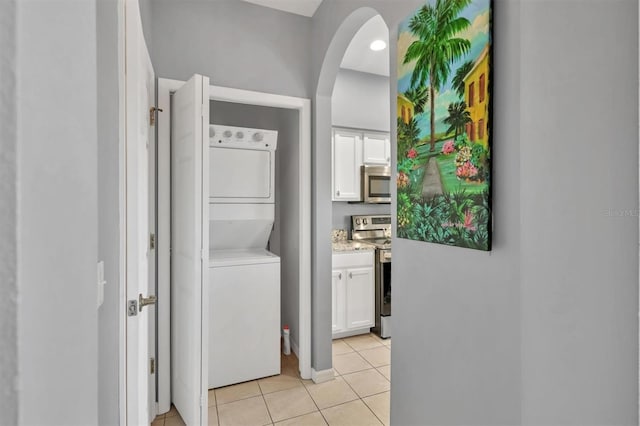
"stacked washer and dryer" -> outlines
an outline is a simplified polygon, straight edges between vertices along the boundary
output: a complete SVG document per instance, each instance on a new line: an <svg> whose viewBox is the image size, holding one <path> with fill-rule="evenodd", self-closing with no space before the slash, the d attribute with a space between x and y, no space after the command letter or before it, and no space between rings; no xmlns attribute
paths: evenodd
<svg viewBox="0 0 640 426"><path fill-rule="evenodd" d="M280 258L266 249L274 223L275 213L275 154L278 131L211 125L209 149L210 161L210 233L209 350L209 389L273 375L280 374Z"/></svg>

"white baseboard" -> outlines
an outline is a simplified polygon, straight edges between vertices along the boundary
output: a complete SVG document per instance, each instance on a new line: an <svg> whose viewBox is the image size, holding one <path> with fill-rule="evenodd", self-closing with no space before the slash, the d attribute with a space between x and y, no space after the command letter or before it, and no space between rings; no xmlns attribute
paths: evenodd
<svg viewBox="0 0 640 426"><path fill-rule="evenodd" d="M357 335L366 334L370 333L372 328L368 327L367 327L359 329L332 333L332 339L335 339L349 337Z"/></svg>
<svg viewBox="0 0 640 426"><path fill-rule="evenodd" d="M317 383L315 384L326 382L334 379L335 377L334 371L333 368L328 369L319 371L316 371L313 367L311 370L311 377L314 383Z"/></svg>

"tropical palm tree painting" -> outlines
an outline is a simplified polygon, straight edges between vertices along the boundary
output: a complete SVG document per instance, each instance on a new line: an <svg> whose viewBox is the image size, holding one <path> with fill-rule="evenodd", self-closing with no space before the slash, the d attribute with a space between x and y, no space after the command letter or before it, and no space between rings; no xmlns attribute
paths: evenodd
<svg viewBox="0 0 640 426"><path fill-rule="evenodd" d="M398 34L398 118L397 233L398 237L482 250L491 250L491 153L490 149L491 27L491 0L426 0L425 4L400 24Z"/></svg>

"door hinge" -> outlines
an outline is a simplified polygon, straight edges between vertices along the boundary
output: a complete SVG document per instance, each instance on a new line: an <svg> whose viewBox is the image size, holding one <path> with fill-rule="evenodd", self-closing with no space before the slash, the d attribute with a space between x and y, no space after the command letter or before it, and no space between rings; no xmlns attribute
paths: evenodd
<svg viewBox="0 0 640 426"><path fill-rule="evenodd" d="M150 374L154 374L155 372L155 360L154 358L150 358Z"/></svg>
<svg viewBox="0 0 640 426"><path fill-rule="evenodd" d="M151 233L150 236L150 240L149 245L151 250L155 249L156 247L156 237L154 233Z"/></svg>
<svg viewBox="0 0 640 426"><path fill-rule="evenodd" d="M163 112L163 109L158 108L154 107L151 107L149 111L149 122L150 126L154 126L155 124L156 111L157 112Z"/></svg>

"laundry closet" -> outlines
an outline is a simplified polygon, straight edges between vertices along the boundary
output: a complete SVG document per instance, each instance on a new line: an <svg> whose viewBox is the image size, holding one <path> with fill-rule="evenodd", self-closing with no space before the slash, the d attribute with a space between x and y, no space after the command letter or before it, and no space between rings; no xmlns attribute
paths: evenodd
<svg viewBox="0 0 640 426"><path fill-rule="evenodd" d="M282 177L291 158L296 158L297 138L297 114L288 110L210 100L209 155L209 254L210 266L209 307L209 389L280 374L280 330L284 324L281 316L282 276L289 278L297 262L284 248L289 230L285 225L289 218L287 203L293 201L291 197L290 179Z"/></svg>
<svg viewBox="0 0 640 426"><path fill-rule="evenodd" d="M159 107L168 113L159 121L158 156L159 177L169 170L170 182L159 180L159 195L170 186L170 203L159 196L159 232L171 235L171 282L159 278L158 290L162 300L170 300L170 307L158 305L158 358L166 363L170 358L170 368L159 368L158 400L173 403L188 424L205 422L207 390L274 375L280 374L281 331L285 323L290 328L292 349L300 359L301 377L310 376L310 348L309 293L310 237L309 233L310 181L308 158L310 151L310 117L308 100L209 86L208 78L196 74L188 82L159 79Z"/></svg>

